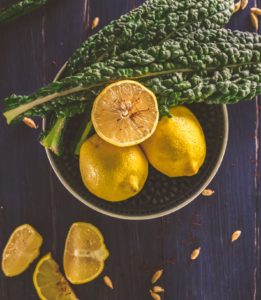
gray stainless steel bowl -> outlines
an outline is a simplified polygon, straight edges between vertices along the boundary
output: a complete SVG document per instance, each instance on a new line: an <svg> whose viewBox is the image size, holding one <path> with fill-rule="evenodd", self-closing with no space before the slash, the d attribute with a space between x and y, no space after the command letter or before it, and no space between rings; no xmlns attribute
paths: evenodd
<svg viewBox="0 0 261 300"><path fill-rule="evenodd" d="M71 153L69 145L72 139L75 135L75 129L77 125L77 119L73 121L67 130L65 140L65 148L67 149L62 157L57 157L47 149L46 152L51 165L58 178L67 190L77 199L87 206L100 213L116 218L132 220L146 220L164 216L180 209L187 205L197 198L208 185L216 174L220 166L224 156L227 144L228 136L228 117L226 105L216 105L196 104L187 106L195 113L203 128L207 142L207 155L206 160L199 173L193 177L169 178L161 174L151 167L146 185L140 194L126 201L117 203L111 203L98 198L89 192L83 184L80 176L78 159ZM48 120L45 120L43 125L44 129Z"/></svg>

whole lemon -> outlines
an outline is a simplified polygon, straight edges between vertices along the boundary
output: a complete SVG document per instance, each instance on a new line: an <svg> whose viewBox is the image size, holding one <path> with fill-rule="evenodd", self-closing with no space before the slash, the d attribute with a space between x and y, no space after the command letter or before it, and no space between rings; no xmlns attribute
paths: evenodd
<svg viewBox="0 0 261 300"><path fill-rule="evenodd" d="M159 122L156 131L149 139L142 143L142 147L149 161L153 166L156 169L160 172L170 177L192 176L197 174L205 159L206 155L206 140L201 126L195 115L190 110L183 106L179 106L170 109L171 118L167 117L163 117Z"/></svg>
<svg viewBox="0 0 261 300"><path fill-rule="evenodd" d="M148 162L143 152L139 146L134 146L121 148L107 143L95 134L92 137L85 141L80 150L80 170L83 182L89 191L102 199L113 202L126 200L138 194L142 189L148 176Z"/></svg>

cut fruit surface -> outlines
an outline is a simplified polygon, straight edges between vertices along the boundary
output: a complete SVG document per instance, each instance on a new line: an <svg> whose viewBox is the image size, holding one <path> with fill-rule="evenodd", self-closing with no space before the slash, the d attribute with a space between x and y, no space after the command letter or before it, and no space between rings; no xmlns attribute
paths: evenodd
<svg viewBox="0 0 261 300"><path fill-rule="evenodd" d="M4 274L9 277L12 277L20 274L26 270L39 254L39 250L42 244L43 240L40 234L29 224L25 224L17 227L10 237L4 249L2 256L2 269Z"/></svg>
<svg viewBox="0 0 261 300"><path fill-rule="evenodd" d="M158 123L159 115L157 100L155 95L149 90L141 84L135 81L126 80L114 83L105 88L97 97L95 100L92 111L92 121L97 134L106 141L116 146L125 147L139 144L151 136L154 132Z"/></svg>
<svg viewBox="0 0 261 300"><path fill-rule="evenodd" d="M33 279L34 285L38 294L39 298L43 300L76 300L78 299L72 290L69 284L64 277L59 271L59 267L52 257L50 253L46 254L38 263L34 272Z"/></svg>
<svg viewBox="0 0 261 300"><path fill-rule="evenodd" d="M109 257L109 253L105 246L103 237L100 231L94 226L88 223L79 222L72 225L69 231L67 236L64 254L64 270L67 278L71 283L76 284L81 284L89 282L93 280L100 275L104 268L104 261Z"/></svg>

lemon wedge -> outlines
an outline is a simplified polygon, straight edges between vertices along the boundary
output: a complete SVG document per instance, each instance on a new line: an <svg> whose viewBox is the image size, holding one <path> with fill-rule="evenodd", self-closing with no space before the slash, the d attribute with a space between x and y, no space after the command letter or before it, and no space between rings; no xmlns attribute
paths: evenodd
<svg viewBox="0 0 261 300"><path fill-rule="evenodd" d="M123 80L112 84L105 88L95 99L92 111L92 122L97 134L104 140L116 146L123 147L136 145L148 139L154 132L158 123L159 115L157 100L155 95L149 90L141 84L135 81L127 80Z"/></svg>
<svg viewBox="0 0 261 300"><path fill-rule="evenodd" d="M105 246L103 237L100 231L96 227L91 224L87 223L80 222L72 224L67 236L65 248L64 253L64 270L67 278L71 283L76 284L81 284L89 282L93 280L100 275L104 268L104 261L109 257L109 253Z"/></svg>
<svg viewBox="0 0 261 300"><path fill-rule="evenodd" d="M53 259L50 253L46 254L38 263L34 272L33 279L34 285L38 295L41 300L77 300L77 298L66 280L63 275L59 272L59 268L57 264Z"/></svg>
<svg viewBox="0 0 261 300"><path fill-rule="evenodd" d="M16 228L10 237L4 249L2 256L2 269L4 274L9 277L17 276L26 270L33 261L37 258L39 254L39 250L42 244L43 240L41 236L32 226L28 224L24 224Z"/></svg>

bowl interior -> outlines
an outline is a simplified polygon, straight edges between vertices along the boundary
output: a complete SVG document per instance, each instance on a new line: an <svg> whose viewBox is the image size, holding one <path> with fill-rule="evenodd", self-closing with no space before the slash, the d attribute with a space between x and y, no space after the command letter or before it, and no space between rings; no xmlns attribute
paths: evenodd
<svg viewBox="0 0 261 300"><path fill-rule="evenodd" d="M145 186L141 193L133 198L123 202L115 203L107 202L98 198L89 192L83 184L80 176L78 159L71 152L70 148L71 140L75 135L79 122L76 118L67 128L65 139L65 152L63 156L57 157L47 150L47 154L50 161L55 172L65 187L78 199L86 205L102 213L115 217L126 219L149 219L165 215L175 211L186 205L196 198L209 183L216 173L223 158L227 142L228 128L227 111L225 106L219 105L194 104L188 106L198 118L203 128L206 137L207 145L207 155L205 163L196 176L191 177L173 178L169 178L161 174L150 166L149 177Z"/></svg>

